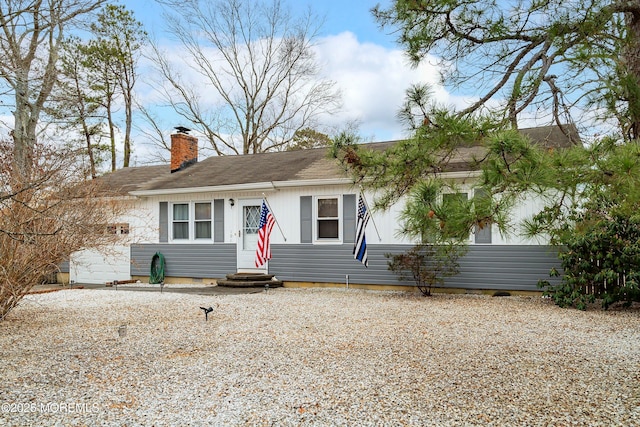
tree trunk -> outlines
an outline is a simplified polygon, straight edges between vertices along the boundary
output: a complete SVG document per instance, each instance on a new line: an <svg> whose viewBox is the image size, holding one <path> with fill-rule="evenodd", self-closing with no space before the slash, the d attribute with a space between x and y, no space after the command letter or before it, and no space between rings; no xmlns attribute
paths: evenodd
<svg viewBox="0 0 640 427"><path fill-rule="evenodd" d="M93 150L91 142L91 133L83 117L82 123L83 131L85 137L87 149L90 165L90 171L92 179L95 179L97 175L96 172L95 161L93 153Z"/></svg>
<svg viewBox="0 0 640 427"><path fill-rule="evenodd" d="M106 107L109 131L110 142L111 162L111 171L116 171L116 154L115 133L115 129L112 116L111 107L111 103L109 100Z"/></svg>
<svg viewBox="0 0 640 427"><path fill-rule="evenodd" d="M14 148L14 159L16 167L16 171L23 176L28 175L31 163L31 160L36 140L36 125L40 111L32 106L29 99L29 91L28 76L23 76L22 73L17 73L15 97L15 108L14 117L15 123L13 132Z"/></svg>
<svg viewBox="0 0 640 427"><path fill-rule="evenodd" d="M622 53L624 58L622 58L626 80L626 92L629 112L628 123L628 135L629 139L634 140L640 139L640 1L636 1L639 10L625 13L625 19L628 31L627 39L627 43Z"/></svg>
<svg viewBox="0 0 640 427"><path fill-rule="evenodd" d="M130 167L131 147L131 142L130 138L132 125L132 95L129 90L125 95L125 108L126 112L125 117L125 127L124 150L124 162L123 167Z"/></svg>

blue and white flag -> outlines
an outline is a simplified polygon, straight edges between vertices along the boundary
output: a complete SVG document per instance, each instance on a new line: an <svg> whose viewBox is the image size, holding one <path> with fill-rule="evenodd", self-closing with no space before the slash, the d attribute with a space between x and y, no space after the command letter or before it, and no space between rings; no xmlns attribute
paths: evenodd
<svg viewBox="0 0 640 427"><path fill-rule="evenodd" d="M368 259L366 239L365 232L366 226L370 218L370 216L361 193L359 197L357 215L356 232L354 250L353 249L354 258L362 263L368 268Z"/></svg>

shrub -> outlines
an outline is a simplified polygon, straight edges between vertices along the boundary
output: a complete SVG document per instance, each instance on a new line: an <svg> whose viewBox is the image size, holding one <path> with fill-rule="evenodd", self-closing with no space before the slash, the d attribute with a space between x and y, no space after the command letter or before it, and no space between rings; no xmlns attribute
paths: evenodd
<svg viewBox="0 0 640 427"><path fill-rule="evenodd" d="M614 214L604 216L589 212L584 214L576 227L576 232L568 235L563 240L564 250L560 253L561 265L564 271L561 283L552 286L548 281L539 281L539 286L545 288L545 294L551 297L558 306L567 307L572 306L584 310L590 302L600 299L604 309L617 302L624 302L624 306L630 306L632 302L640 300L640 215L633 216ZM556 271L552 270L552 275L558 275Z"/></svg>
<svg viewBox="0 0 640 427"><path fill-rule="evenodd" d="M12 142L0 141L0 224L0 322L34 286L43 282L47 276L56 272L59 264L68 259L71 254L82 249L107 249L119 239L116 234L108 232L108 228L123 211L123 205L120 199L105 197L111 195L95 180L87 180L74 152L36 143L28 172L15 173Z"/></svg>
<svg viewBox="0 0 640 427"><path fill-rule="evenodd" d="M390 258L388 265L388 269L397 274L400 280L413 280L418 288L424 296L430 296L432 287L442 286L445 277L453 276L459 273L459 266L458 261L459 257L463 255L466 247L459 244L452 243L439 245L427 244L421 244L417 245L407 252L400 254L385 254L385 257Z"/></svg>

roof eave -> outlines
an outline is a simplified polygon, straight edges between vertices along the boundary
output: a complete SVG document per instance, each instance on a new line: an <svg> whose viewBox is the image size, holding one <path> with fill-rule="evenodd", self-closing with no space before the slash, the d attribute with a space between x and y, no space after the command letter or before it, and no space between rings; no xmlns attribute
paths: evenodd
<svg viewBox="0 0 640 427"><path fill-rule="evenodd" d="M482 176L482 171L478 170L460 170L462 171L457 171L443 172L439 174L439 177L445 179L457 179L476 178Z"/></svg>
<svg viewBox="0 0 640 427"><path fill-rule="evenodd" d="M256 191L275 190L279 188L304 187L312 186L333 185L353 184L352 180L348 178L330 178L328 179L313 179L286 181L280 181L249 183L199 187L178 188L166 189L140 190L131 191L129 194L134 196L143 197L163 195L190 194L208 192Z"/></svg>

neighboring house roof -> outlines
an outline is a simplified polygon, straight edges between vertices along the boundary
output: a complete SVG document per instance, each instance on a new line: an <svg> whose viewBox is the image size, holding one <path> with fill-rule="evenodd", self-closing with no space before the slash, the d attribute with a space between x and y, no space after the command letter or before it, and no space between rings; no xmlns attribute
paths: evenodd
<svg viewBox="0 0 640 427"><path fill-rule="evenodd" d="M573 145L581 144L581 140L577 128L573 125L564 125L562 129L557 126L548 126L529 128L520 129L519 132L528 137L533 142L548 148L567 148Z"/></svg>
<svg viewBox="0 0 640 427"><path fill-rule="evenodd" d="M143 186L152 180L171 175L170 170L168 165L164 164L160 165L133 167L129 167L105 174L99 178L105 187L114 192L121 195L126 195L133 191L139 190Z"/></svg>
<svg viewBox="0 0 640 427"><path fill-rule="evenodd" d="M348 177L336 160L328 157L327 147L292 151L262 153L249 155L237 155L209 157L175 173L171 173L168 165L145 166L125 168L101 177L109 188L124 194L154 194L183 192L230 186L241 187L245 185L264 183L288 183L293 185L323 180L349 182ZM519 130L533 141L548 147L566 147L572 145L572 139L568 137L557 126L549 126ZM469 164L484 153L485 149L481 146L463 147L449 164L448 171L461 171L470 170ZM398 142L396 141L364 144L369 148L383 150ZM570 132L577 136L577 131L571 126Z"/></svg>

